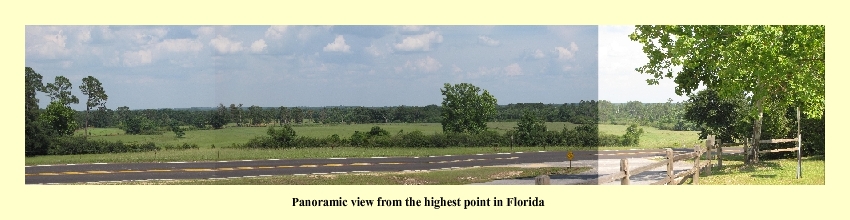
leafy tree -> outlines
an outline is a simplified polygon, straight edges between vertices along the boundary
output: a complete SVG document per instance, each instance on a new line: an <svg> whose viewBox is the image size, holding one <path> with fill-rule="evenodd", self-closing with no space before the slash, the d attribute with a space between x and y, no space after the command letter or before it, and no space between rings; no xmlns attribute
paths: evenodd
<svg viewBox="0 0 850 220"><path fill-rule="evenodd" d="M71 104L79 104L79 99L71 93L72 85L66 77L62 76L55 76L55 83L48 83L45 87L45 91L51 99L51 102L55 101L59 101L63 105L67 106Z"/></svg>
<svg viewBox="0 0 850 220"><path fill-rule="evenodd" d="M296 139L297 135L293 128L289 124L285 124L282 129L278 130L270 126L267 131L267 134L276 142L280 145L285 146L290 146L292 142Z"/></svg>
<svg viewBox="0 0 850 220"><path fill-rule="evenodd" d="M622 141L621 145L624 146L631 146L638 145L639 143L640 137L644 132L643 128L638 128L638 124L631 124L627 129L626 134L624 134L622 139L620 140Z"/></svg>
<svg viewBox="0 0 850 220"><path fill-rule="evenodd" d="M378 126L373 126L369 132L367 134L371 139L371 137L384 136L389 136L389 132L383 129Z"/></svg>
<svg viewBox="0 0 850 220"><path fill-rule="evenodd" d="M171 131L175 133L175 134L178 138L182 138L185 134L184 130L183 129L179 127L179 125L177 121L172 121L170 125L170 127Z"/></svg>
<svg viewBox="0 0 850 220"><path fill-rule="evenodd" d="M441 121L444 132L471 133L478 133L487 129L486 122L492 120L496 113L496 106L497 100L485 89L482 93L480 88L468 83L464 83L452 85L446 82L441 90L444 97L442 104Z"/></svg>
<svg viewBox="0 0 850 220"><path fill-rule="evenodd" d="M74 119L75 111L69 107L64 105L61 101L54 101L49 104L44 113L39 116L39 120L43 123L49 128L53 131L60 135L72 135L77 127L77 123Z"/></svg>
<svg viewBox="0 0 850 220"><path fill-rule="evenodd" d="M86 115L84 131L85 129L85 135L88 136L87 128L88 128L89 117L89 113L91 109L99 105L104 106L108 96L102 86L101 82L97 79L91 76L89 76L83 79L83 84L78 87L84 95L88 96L86 104Z"/></svg>
<svg viewBox="0 0 850 220"><path fill-rule="evenodd" d="M544 121L535 114L527 110L523 115L522 119L517 123L517 139L521 144L528 145L536 145L540 144L547 129Z"/></svg>
<svg viewBox="0 0 850 220"><path fill-rule="evenodd" d="M636 71L654 76L646 81L650 84L657 84L661 78L675 78L677 95L691 94L701 85L714 90L722 97L747 96L751 106L748 116L755 119L753 126L753 140L760 140L764 112L783 111L790 106L799 106L809 117L822 117L825 105L825 27L821 25L741 26L729 26L708 25L704 26L638 26L630 38L644 45L643 49L650 61ZM748 154L748 162L757 161L757 154ZM758 151L758 142L754 141L753 153Z"/></svg>
<svg viewBox="0 0 850 220"><path fill-rule="evenodd" d="M688 103L685 108L684 119L695 123L703 128L700 134L700 138L707 138L707 135L714 135L725 142L730 142L743 139L746 133L746 128L749 124L746 120L745 100L743 96L722 99L713 89L706 89L691 96Z"/></svg>
<svg viewBox="0 0 850 220"><path fill-rule="evenodd" d="M42 82L42 76L29 67L25 67L25 146L26 156L41 155L47 154L47 150L49 145L49 137L52 136L52 131L39 120L39 108L38 104L39 100L36 96L37 91L44 92L44 86Z"/></svg>
<svg viewBox="0 0 850 220"><path fill-rule="evenodd" d="M227 108L222 104L220 104L216 111L211 112L209 118L209 122L213 129L221 129L227 122ZM230 106L233 107L233 105Z"/></svg>

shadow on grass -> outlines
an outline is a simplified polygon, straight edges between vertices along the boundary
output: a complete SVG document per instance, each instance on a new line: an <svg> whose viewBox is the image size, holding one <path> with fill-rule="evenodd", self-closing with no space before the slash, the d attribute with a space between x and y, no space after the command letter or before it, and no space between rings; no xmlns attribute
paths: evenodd
<svg viewBox="0 0 850 220"><path fill-rule="evenodd" d="M750 175L751 177L762 178L775 178L778 176L774 174L770 174L772 175Z"/></svg>
<svg viewBox="0 0 850 220"><path fill-rule="evenodd" d="M766 169L775 170L786 170L778 162L773 160L779 160L781 159L762 160L758 163L754 164L745 164L745 155L735 154L737 155L724 155L723 157L724 165L722 170L718 170L717 168L713 169L714 174L746 173L750 173L755 172ZM819 155L817 156L813 156L802 158L802 161L821 161L825 160L823 155ZM775 178L777 175L751 175L752 177L765 178ZM737 162L733 164L729 164L729 162Z"/></svg>

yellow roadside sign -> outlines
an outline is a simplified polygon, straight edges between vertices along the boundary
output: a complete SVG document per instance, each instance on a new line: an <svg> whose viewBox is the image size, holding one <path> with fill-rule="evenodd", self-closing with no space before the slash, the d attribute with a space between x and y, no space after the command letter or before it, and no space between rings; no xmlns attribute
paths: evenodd
<svg viewBox="0 0 850 220"><path fill-rule="evenodd" d="M573 155L572 151L568 151L567 156L568 160L571 160L569 161L573 160L574 155Z"/></svg>

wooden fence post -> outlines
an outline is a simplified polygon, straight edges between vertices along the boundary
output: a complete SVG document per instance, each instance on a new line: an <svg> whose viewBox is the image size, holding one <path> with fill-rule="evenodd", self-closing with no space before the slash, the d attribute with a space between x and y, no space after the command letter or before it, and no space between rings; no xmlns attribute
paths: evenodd
<svg viewBox="0 0 850 220"><path fill-rule="evenodd" d="M542 175L535 177L535 185L550 185L550 177L547 175Z"/></svg>
<svg viewBox="0 0 850 220"><path fill-rule="evenodd" d="M629 179L630 175L628 169L628 161L626 158L622 158L620 162L620 170L621 172L625 172L625 176L621 179L621 185L629 185Z"/></svg>
<svg viewBox="0 0 850 220"><path fill-rule="evenodd" d="M706 144L705 152L706 154L706 158L708 165L703 168L706 170L706 176L707 176L711 175L711 171L712 161L713 160L712 155L712 149L715 143L715 139L714 135L709 135L706 140L705 144Z"/></svg>
<svg viewBox="0 0 850 220"><path fill-rule="evenodd" d="M716 152L717 161L717 166L719 170L722 169L722 161L723 163L722 156L722 149L723 145L722 140L718 139L715 141L717 142L716 147L717 147Z"/></svg>
<svg viewBox="0 0 850 220"><path fill-rule="evenodd" d="M800 119L800 110L797 106L796 111L798 132L797 141L797 179L803 178L802 177L801 156L801 150L802 150L801 146L802 138L801 140Z"/></svg>
<svg viewBox="0 0 850 220"><path fill-rule="evenodd" d="M693 186L694 185L698 185L698 183L700 171L699 165L700 165L701 150L699 145L695 145L695 150L693 151L698 153L697 154L695 158L694 167L695 172L694 173L692 179Z"/></svg>
<svg viewBox="0 0 850 220"><path fill-rule="evenodd" d="M673 156L673 152L671 148L666 148L667 164L667 178L671 181L667 183L669 185L673 180L673 171L674 165Z"/></svg>
<svg viewBox="0 0 850 220"><path fill-rule="evenodd" d="M801 134L798 134L797 147L797 179L801 179L802 178L802 174L801 155L801 149L802 151L801 144L802 140L801 138Z"/></svg>

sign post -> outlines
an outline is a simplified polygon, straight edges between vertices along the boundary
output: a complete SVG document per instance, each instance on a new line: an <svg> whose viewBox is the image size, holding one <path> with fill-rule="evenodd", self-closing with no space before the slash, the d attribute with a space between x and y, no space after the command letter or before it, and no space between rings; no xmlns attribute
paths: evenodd
<svg viewBox="0 0 850 220"><path fill-rule="evenodd" d="M567 156L567 157L569 161L569 166L571 169L571 161L572 161L574 156L572 152L573 151L568 151Z"/></svg>

